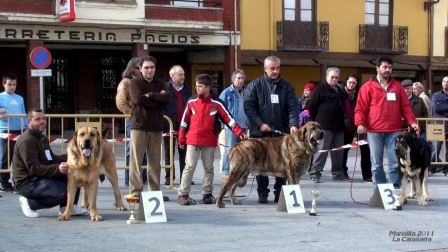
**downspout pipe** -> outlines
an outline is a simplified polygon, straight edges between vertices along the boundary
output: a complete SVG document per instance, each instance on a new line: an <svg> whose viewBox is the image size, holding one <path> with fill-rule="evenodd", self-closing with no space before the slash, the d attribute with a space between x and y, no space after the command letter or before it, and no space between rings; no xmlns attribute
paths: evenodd
<svg viewBox="0 0 448 252"><path fill-rule="evenodd" d="M234 70L238 69L238 53L237 36L237 14L237 0L234 0L234 60L235 68Z"/></svg>
<svg viewBox="0 0 448 252"><path fill-rule="evenodd" d="M432 95L435 91L434 89L432 69L433 56L434 46L434 5L433 5L429 8L428 12L429 28L428 34L429 32L429 60L427 70L427 77L428 85L430 92L428 92L428 95Z"/></svg>

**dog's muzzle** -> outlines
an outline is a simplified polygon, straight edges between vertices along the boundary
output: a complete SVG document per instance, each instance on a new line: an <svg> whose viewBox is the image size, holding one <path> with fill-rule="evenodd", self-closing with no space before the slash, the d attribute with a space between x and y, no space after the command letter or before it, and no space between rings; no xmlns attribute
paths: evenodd
<svg viewBox="0 0 448 252"><path fill-rule="evenodd" d="M319 141L323 139L324 137L324 133L325 132L321 131L320 130L318 134L314 134L314 136L310 138L310 143L315 147L319 146Z"/></svg>
<svg viewBox="0 0 448 252"><path fill-rule="evenodd" d="M81 147L82 152L83 156L88 157L90 157L92 153L92 145L90 139L86 139Z"/></svg>

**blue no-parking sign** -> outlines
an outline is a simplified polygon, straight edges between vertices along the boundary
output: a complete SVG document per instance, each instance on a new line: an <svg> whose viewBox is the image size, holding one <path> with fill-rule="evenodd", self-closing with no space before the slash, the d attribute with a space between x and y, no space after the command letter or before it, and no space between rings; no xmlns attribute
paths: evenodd
<svg viewBox="0 0 448 252"><path fill-rule="evenodd" d="M31 64L35 67L39 69L44 69L48 67L51 64L52 58L51 54L46 48L42 47L35 47L30 54L30 58Z"/></svg>

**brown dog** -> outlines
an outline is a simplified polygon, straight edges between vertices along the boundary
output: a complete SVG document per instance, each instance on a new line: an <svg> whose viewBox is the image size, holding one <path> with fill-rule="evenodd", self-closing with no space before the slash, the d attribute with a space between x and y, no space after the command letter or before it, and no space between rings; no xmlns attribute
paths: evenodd
<svg viewBox="0 0 448 252"><path fill-rule="evenodd" d="M91 200L90 209L90 214L91 220L96 221L102 220L102 216L98 214L96 204L98 189L98 179L100 174L105 174L113 186L115 199L115 205L119 211L126 210L121 198L118 183L118 177L117 173L114 153L107 143L102 143L101 136L95 128L87 127L82 127L76 130L72 140L69 144L67 148L69 171L68 170L67 199L67 206L65 212L58 217L58 220L69 220L72 211L76 189L82 186L84 187L84 197L82 207L89 207L89 199Z"/></svg>
<svg viewBox="0 0 448 252"><path fill-rule="evenodd" d="M287 177L290 184L299 184L301 175L307 172L311 162L311 158L314 153L318 151L318 140L322 139L324 135L320 125L315 122L309 122L293 134L275 138L270 138L250 139L240 142L231 148L229 155L230 172L226 181L222 187L216 201L217 207L222 208L226 206L222 201L226 192L228 192L232 205L237 205L242 204L235 199L235 192L236 186L241 188L246 184L249 174L258 175L267 175L279 177Z"/></svg>

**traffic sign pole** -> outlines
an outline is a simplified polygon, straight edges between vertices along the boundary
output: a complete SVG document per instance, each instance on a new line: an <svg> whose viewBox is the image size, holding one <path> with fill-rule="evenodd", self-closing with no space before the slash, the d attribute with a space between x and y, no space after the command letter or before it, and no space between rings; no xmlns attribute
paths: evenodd
<svg viewBox="0 0 448 252"><path fill-rule="evenodd" d="M43 76L38 77L40 78L40 107L45 114L44 99L44 91L43 80Z"/></svg>
<svg viewBox="0 0 448 252"><path fill-rule="evenodd" d="M50 66L52 59L51 53L45 48L43 47L35 47L30 54L30 61L33 66L39 69L44 69ZM40 81L40 107L44 112L44 91L43 78L43 74L39 75Z"/></svg>

